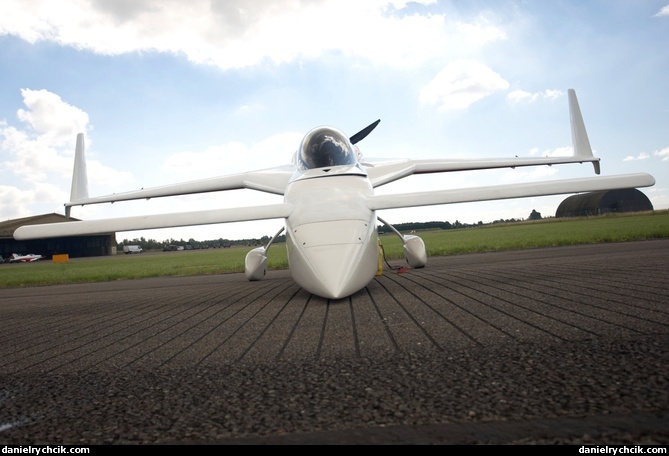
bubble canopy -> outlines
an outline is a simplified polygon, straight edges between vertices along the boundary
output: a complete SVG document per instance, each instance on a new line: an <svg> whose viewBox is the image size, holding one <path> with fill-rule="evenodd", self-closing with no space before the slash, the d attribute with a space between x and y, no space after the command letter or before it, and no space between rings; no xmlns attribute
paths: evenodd
<svg viewBox="0 0 669 456"><path fill-rule="evenodd" d="M351 166L356 164L358 159L356 152L349 138L342 132L337 129L330 127L319 127L306 134L296 155L296 165L298 169L303 171L311 169L335 166Z"/></svg>

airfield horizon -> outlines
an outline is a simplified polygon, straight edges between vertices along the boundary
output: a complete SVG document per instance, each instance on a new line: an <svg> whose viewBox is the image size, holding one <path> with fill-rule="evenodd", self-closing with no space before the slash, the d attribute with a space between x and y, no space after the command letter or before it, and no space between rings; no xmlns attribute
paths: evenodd
<svg viewBox="0 0 669 456"><path fill-rule="evenodd" d="M429 269L429 257L498 251L587 244L625 242L669 238L669 210L563 219L557 218L476 226L458 229L418 231L416 234L423 238L427 249ZM125 255L121 252L116 255L99 257L73 258L63 263L54 263L48 260L24 264L3 264L0 270L0 288L54 285L58 284L112 281L167 276L183 276L240 273L244 271L244 258L251 247L234 245L230 248L208 249L166 252L150 250L138 255ZM402 243L395 234L383 234L378 237L385 257L384 268L407 266L402 256ZM288 269L288 263L284 243L276 243L268 250L268 270Z"/></svg>

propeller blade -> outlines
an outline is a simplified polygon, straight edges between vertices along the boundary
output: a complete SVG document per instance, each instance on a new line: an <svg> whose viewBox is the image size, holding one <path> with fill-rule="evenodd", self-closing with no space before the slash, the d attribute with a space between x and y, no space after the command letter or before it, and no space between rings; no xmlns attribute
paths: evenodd
<svg viewBox="0 0 669 456"><path fill-rule="evenodd" d="M380 120L381 119L379 119L352 136L350 138L351 144L355 144L363 139L379 124Z"/></svg>

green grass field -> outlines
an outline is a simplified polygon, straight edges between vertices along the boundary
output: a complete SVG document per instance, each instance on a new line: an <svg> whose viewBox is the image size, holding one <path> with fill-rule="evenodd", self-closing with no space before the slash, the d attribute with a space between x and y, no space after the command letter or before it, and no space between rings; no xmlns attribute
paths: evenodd
<svg viewBox="0 0 669 456"><path fill-rule="evenodd" d="M611 242L621 242L669 238L669 210L650 213L569 219L547 219L538 221L484 226L454 230L421 231L416 234L423 238L429 256L435 256L518 249ZM152 277L218 274L244 271L244 258L251 247L234 247L232 248L169 252L151 251L136 255L119 254L114 256L72 259L65 263L54 263L49 260L32 263L0 265L0 288L106 281ZM395 234L384 234L380 238L387 260L402 259L402 243ZM268 263L269 269L282 269L288 266L285 244L273 244L269 251Z"/></svg>

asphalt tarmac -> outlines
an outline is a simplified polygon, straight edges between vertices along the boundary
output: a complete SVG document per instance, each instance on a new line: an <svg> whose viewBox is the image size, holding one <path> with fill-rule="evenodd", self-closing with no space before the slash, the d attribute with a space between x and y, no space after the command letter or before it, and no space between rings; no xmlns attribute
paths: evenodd
<svg viewBox="0 0 669 456"><path fill-rule="evenodd" d="M310 295L293 283L288 271L270 271L265 281L247 282L243 274L164 278L0 290L0 445L59 444L222 444L241 445L321 444L342 445L389 444L669 444L669 240L661 240L436 257L429 257L427 267L400 272L389 268L351 298L331 301Z"/></svg>

